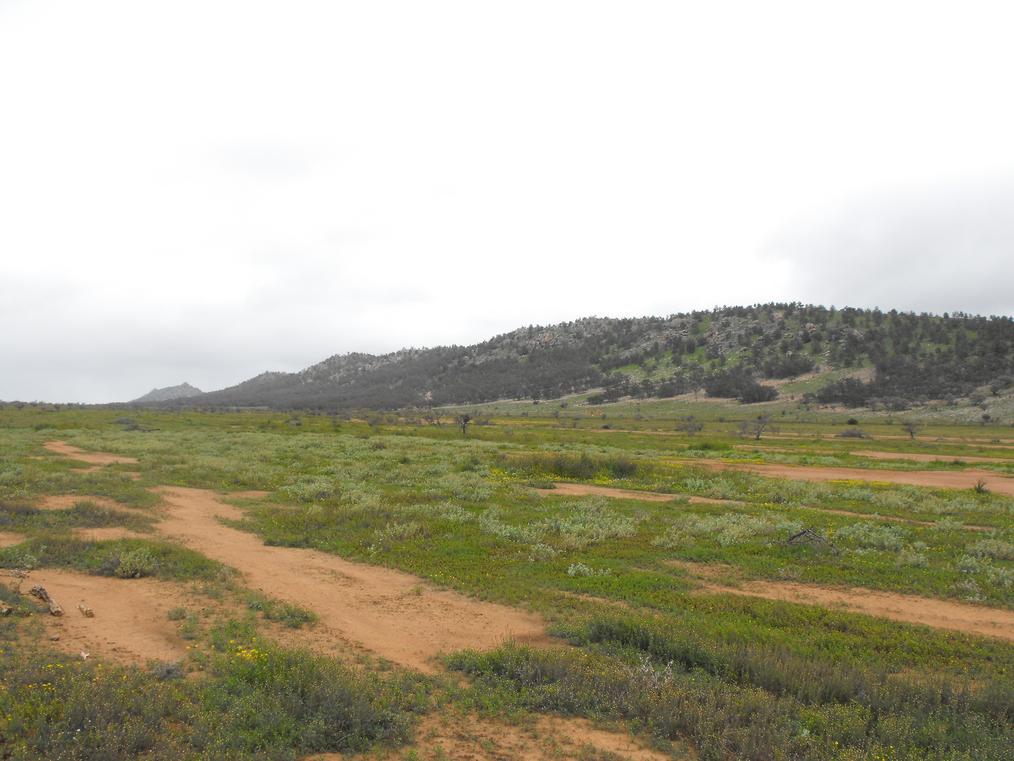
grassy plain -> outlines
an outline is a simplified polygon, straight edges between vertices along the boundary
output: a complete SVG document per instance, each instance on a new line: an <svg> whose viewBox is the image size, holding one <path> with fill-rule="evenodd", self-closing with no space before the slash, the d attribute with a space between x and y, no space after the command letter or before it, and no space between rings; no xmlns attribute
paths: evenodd
<svg viewBox="0 0 1014 761"><path fill-rule="evenodd" d="M66 569L130 583L143 576L185 585L187 598L166 617L187 648L178 663L82 658L48 639L44 613L14 576L3 579L0 596L11 612L0 620L0 749L15 759L301 758L323 752L367 752L392 758L442 758L448 751L419 728L436 715L525 726L545 715L590 719L678 759L1010 759L1014 719L1014 601L1014 499L989 489L928 489L877 482L877 470L954 471L973 468L1000 479L1014 474L1011 428L926 422L913 439L885 415L848 425L845 414L779 416L778 429L755 440L735 433L748 412L733 405L689 401L677 410L661 401L590 409L568 403L486 406L464 437L450 418L424 425L414 414L343 417L265 412L208 413L4 407L0 411L0 531L21 539L0 551L0 566L9 570ZM162 485L233 492L244 517L231 523L271 545L315 550L415 574L421 582L541 615L553 640L447 653L434 673L422 674L386 661L369 646L341 658L282 632L315 629L314 596L329 592L309 577L299 603L271 600L246 587L243 574L158 533ZM951 628L933 627L831 607L739 594L760 583L916 597L957 617ZM819 483L768 477L737 469L750 463L862 468L870 478ZM671 501L543 494L557 481L672 494ZM43 448L53 440L138 460L91 469ZM613 751L584 747L571 756L543 737L535 757L617 758ZM996 637L961 629L961 612L973 611L997 616ZM94 541L80 537L79 529L116 526L135 532L128 538ZM74 506L56 511L39 507L51 495L75 495ZM691 413L705 426L693 436L675 429ZM476 758L496 758L495 750L476 740ZM912 455L942 454L935 462L905 459ZM883 460L862 456L864 450L897 455Z"/></svg>

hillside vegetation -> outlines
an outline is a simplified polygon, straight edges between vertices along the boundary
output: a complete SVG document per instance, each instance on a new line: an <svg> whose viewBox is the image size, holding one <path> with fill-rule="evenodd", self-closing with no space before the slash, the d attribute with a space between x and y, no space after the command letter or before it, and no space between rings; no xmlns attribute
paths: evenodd
<svg viewBox="0 0 1014 761"><path fill-rule="evenodd" d="M631 319L587 318L551 326L529 326L477 344L405 350L378 356L358 353L337 355L296 373L269 372L221 391L153 403L208 408L238 406L319 409L363 408L380 409L479 403L502 399L547 399L593 390L589 402L599 403L627 397L664 398L702 390L710 396L734 398L748 404L776 398L777 389L759 381L792 378L811 372L868 368L867 380L832 375L808 397L816 403L900 408L923 400L957 398L987 386L995 394L1011 386L1014 373L1014 320L1008 317L921 314L783 304L770 304Z"/></svg>

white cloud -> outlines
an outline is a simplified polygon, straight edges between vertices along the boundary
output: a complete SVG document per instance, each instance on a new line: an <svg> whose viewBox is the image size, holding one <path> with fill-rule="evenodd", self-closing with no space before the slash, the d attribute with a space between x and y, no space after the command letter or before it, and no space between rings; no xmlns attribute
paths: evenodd
<svg viewBox="0 0 1014 761"><path fill-rule="evenodd" d="M0 398L112 401L182 380L214 389L264 369L296 369L335 352L478 340L519 325L595 314L630 315L787 298L817 301L839 292L799 276L798 260L765 256L765 246L800 215L893 187L932 188L984 173L1014 173L1014 107L1005 95L1014 55L1005 36L1011 19L1005 5L920 3L853 3L836 10L814 3L475 3L179 2L0 3L0 218ZM885 301L913 279L912 267L879 269L885 286L852 283L855 302ZM1008 311L1013 307L993 292L969 287L961 308ZM994 262L976 249L962 253L978 273ZM881 245L876 256L894 260L894 250ZM933 309L935 290L918 303Z"/></svg>

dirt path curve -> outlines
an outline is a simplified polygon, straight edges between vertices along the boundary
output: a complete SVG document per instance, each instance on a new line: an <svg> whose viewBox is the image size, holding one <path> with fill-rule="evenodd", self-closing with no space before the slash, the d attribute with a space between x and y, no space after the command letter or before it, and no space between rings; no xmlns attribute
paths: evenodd
<svg viewBox="0 0 1014 761"><path fill-rule="evenodd" d="M44 444L44 448L51 452L65 456L69 458L96 466L100 466L112 464L137 464L138 460L134 458L107 453L86 451L62 441L51 441Z"/></svg>
<svg viewBox="0 0 1014 761"><path fill-rule="evenodd" d="M212 491L177 487L160 487L169 515L156 526L160 532L209 557L239 569L251 586L272 597L309 607L319 616L319 625L334 633L336 638L352 640L366 649L403 666L429 672L436 671L432 658L439 653L468 648L493 648L509 638L524 642L546 641L543 621L533 614L470 598L455 592L434 589L417 577L395 570L348 561L337 556L313 550L267 546L254 534L224 526L217 518L240 519L243 511L222 502Z"/></svg>
<svg viewBox="0 0 1014 761"><path fill-rule="evenodd" d="M31 571L21 585L22 593L35 585L43 585L53 600L62 606L65 614L59 618L47 616L43 618L48 635L59 638L52 645L73 655L86 654L117 662L174 661L182 659L185 653L185 644L167 615L170 609L188 602L182 585L150 579L124 580L49 569ZM94 617L85 617L76 606L83 601L94 613Z"/></svg>
<svg viewBox="0 0 1014 761"><path fill-rule="evenodd" d="M676 460L679 464L700 466L717 470L736 470L750 472L765 476L780 477L796 480L823 482L839 480L854 480L870 482L884 482L933 488L964 489L973 488L979 480L983 481L988 489L999 494L1014 496L1014 478L1005 477L994 472L978 470L948 471L899 471L893 470L835 467L817 467L775 464L739 463L730 463L718 460Z"/></svg>
<svg viewBox="0 0 1014 761"><path fill-rule="evenodd" d="M137 513L137 509L106 497L68 494L45 496L34 506L38 509L47 510L62 510L69 509L80 503L89 503L110 510L132 513Z"/></svg>
<svg viewBox="0 0 1014 761"><path fill-rule="evenodd" d="M835 589L789 582L750 581L737 588L708 582L701 587L704 592L739 595L834 608L843 608L850 611L898 621L1014 641L1014 611L860 588Z"/></svg>
<svg viewBox="0 0 1014 761"><path fill-rule="evenodd" d="M671 494L647 491L626 489L586 484L566 482L554 482L554 488L534 488L536 492L544 496L601 496L619 499L626 499L659 502L667 502L679 499L685 499L694 504L743 504L741 502L678 494Z"/></svg>
<svg viewBox="0 0 1014 761"><path fill-rule="evenodd" d="M592 758L608 758L617 761L673 761L673 755L650 749L626 732L613 732L598 728L585 719L547 715L537 715L524 725L511 724L504 721L449 711L440 711L423 716L415 733L416 739L409 748L402 749L399 758L418 757L478 761L580 761ZM391 758L389 750L382 749L365 755L321 754L308 757L303 761L378 761ZM689 761L696 756L687 749L677 747L678 758Z"/></svg>

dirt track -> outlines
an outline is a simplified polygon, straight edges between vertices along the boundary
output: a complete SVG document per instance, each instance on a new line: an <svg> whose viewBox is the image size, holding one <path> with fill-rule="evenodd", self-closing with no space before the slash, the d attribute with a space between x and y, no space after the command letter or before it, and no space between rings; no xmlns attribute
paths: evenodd
<svg viewBox="0 0 1014 761"><path fill-rule="evenodd" d="M932 462L965 463L973 462L982 463L1009 463L1014 464L1014 459L982 456L955 455L941 454L892 452L888 451L858 450L849 453L854 456L863 457L880 460L906 460L916 462Z"/></svg>
<svg viewBox="0 0 1014 761"><path fill-rule="evenodd" d="M86 451L68 444L63 441L51 441L44 444L44 448L51 452L62 455L74 460L88 463L94 466L102 466L112 464L137 464L138 461L134 458L105 453Z"/></svg>
<svg viewBox="0 0 1014 761"><path fill-rule="evenodd" d="M737 588L708 582L702 585L702 590L707 592L740 595L833 608L838 607L856 612L893 620L1014 641L1014 611L859 588L837 589L787 582L750 581Z"/></svg>
<svg viewBox="0 0 1014 761"><path fill-rule="evenodd" d="M760 475L808 481L823 482L841 480L851 480L871 482L884 482L933 488L960 489L972 489L980 479L985 483L987 489L999 494L1014 496L1014 478L1005 477L993 472L977 470L947 471L903 471L879 469L820 467L774 464L742 463L731 463L718 460L678 460L679 464L711 468L717 470L736 470L750 472Z"/></svg>
<svg viewBox="0 0 1014 761"><path fill-rule="evenodd" d="M3 531L4 532L0 532L0 548L12 546L19 544L25 540L25 536L16 533Z"/></svg>
<svg viewBox="0 0 1014 761"><path fill-rule="evenodd" d="M248 583L270 597L310 607L321 619L315 636L343 645L349 641L398 664L425 671L434 671L434 655L458 649L494 647L507 638L533 643L547 640L541 619L535 615L434 588L412 575L386 568L356 563L319 551L263 545L256 535L225 526L219 518L241 520L244 513L209 490L166 486L158 489L168 507L157 531L242 572ZM706 582L703 590L844 608L891 619L1014 640L1014 612L964 604L861 589L838 590L792 583L753 582L738 588ZM43 571L56 591L70 597L84 593L105 603L104 595L110 592L109 607L127 607L103 618L103 626L90 628L101 632L115 645L113 627L131 637L131 611L151 608L154 599L143 592L151 580L125 581ZM851 477L842 472L878 477L883 474L960 476L970 473L875 471L785 466L747 466L796 478L799 471L823 481ZM559 484L556 489L537 490L545 495L595 494L617 498L671 501L678 496L581 484ZM141 598L122 606L122 595L129 589ZM167 637L161 619L153 638L164 643ZM703 462L722 469L736 467L720 461ZM131 459L103 455L108 463ZM262 496L260 492L242 494L247 497ZM161 594L162 604L171 596Z"/></svg>
<svg viewBox="0 0 1014 761"><path fill-rule="evenodd" d="M398 664L424 671L435 671L434 655L464 648L493 648L507 639L531 643L548 641L542 620L534 614L471 598L452 591L436 589L417 577L391 569L348 561L330 554L312 550L265 546L256 535L225 526L218 518L243 519L243 511L225 503L212 491L179 487L163 487L157 490L163 497L167 509L156 531L241 572L250 586L273 598L310 608L320 619L311 639L322 649L344 652L350 643ZM68 574L58 577L47 571L54 584L76 585L77 591L101 598L107 583L122 594L144 588L136 582ZM113 463L136 462L133 458L83 451L62 442L49 442L44 446L51 451L101 467ZM121 610L115 615L83 619L96 637L112 636L111 626L129 634L133 624L122 618L130 612ZM42 501L54 510L86 499L67 494ZM81 535L114 537L134 534L121 528L82 530ZM265 496L265 492L251 491L230 494L247 499ZM127 596L122 599L127 607L145 608ZM70 590L58 587L62 595ZM115 597L108 602L115 608Z"/></svg>
<svg viewBox="0 0 1014 761"><path fill-rule="evenodd" d="M535 491L544 496L601 496L619 499L625 499L660 502L668 502L678 499L685 499L693 504L741 504L734 501L708 498L704 497L625 489L587 484L564 482L554 482L554 488L536 488Z"/></svg>
<svg viewBox="0 0 1014 761"><path fill-rule="evenodd" d="M533 614L470 598L455 592L435 589L417 577L391 569L352 562L315 550L266 546L255 535L222 525L217 518L242 519L243 512L222 502L214 492L198 489L166 487L159 489L168 507L168 515L156 528L206 556L236 568L244 575L247 584L271 597L309 607L320 617L319 626L333 633L336 639L351 641L398 664L425 671L434 671L433 655L463 648L492 648L509 638L530 643L547 639L541 619Z"/></svg>
<svg viewBox="0 0 1014 761"><path fill-rule="evenodd" d="M423 717L416 732L416 740L412 748L420 757L474 761L576 761L606 757L620 761L672 761L673 756L646 748L636 742L628 733L611 732L596 728L588 720L541 715L533 718L523 726L481 717L436 712ZM309 757L303 761L328 761L390 759L389 751L381 751L365 756L348 756L341 754L322 754ZM687 750L681 757L689 760L696 756Z"/></svg>
<svg viewBox="0 0 1014 761"><path fill-rule="evenodd" d="M35 507L44 510L58 510L69 509L80 503L89 503L106 509L130 512L136 509L105 497L68 494L62 495L52 495L43 497Z"/></svg>

